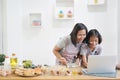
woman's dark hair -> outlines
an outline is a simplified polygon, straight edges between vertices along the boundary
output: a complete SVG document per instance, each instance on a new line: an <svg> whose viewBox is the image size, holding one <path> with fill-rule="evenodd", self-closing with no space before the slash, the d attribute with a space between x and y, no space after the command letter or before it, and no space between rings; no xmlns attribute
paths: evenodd
<svg viewBox="0 0 120 80"><path fill-rule="evenodd" d="M77 34L79 30L86 30L86 35L88 32L87 27L82 23L77 23L74 27L71 33L70 33L72 44L73 42L74 46L76 46Z"/></svg>
<svg viewBox="0 0 120 80"><path fill-rule="evenodd" d="M102 37L100 33L99 34L98 30L94 29L91 29L88 33L86 37L83 41L84 43L89 44L90 40L91 35L92 36L94 36L98 37L98 43L99 45L102 41Z"/></svg>

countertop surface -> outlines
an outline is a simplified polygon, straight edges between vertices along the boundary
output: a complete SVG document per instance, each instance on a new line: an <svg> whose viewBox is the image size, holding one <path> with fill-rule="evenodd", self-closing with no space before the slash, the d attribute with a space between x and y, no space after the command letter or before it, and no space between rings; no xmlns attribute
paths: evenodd
<svg viewBox="0 0 120 80"><path fill-rule="evenodd" d="M86 80L90 79L88 80L92 79L97 80L97 79L101 80L99 79L106 80L111 80L109 79L114 80L120 80L120 70L117 70L117 74L116 78L103 77L91 76L86 75L82 74L83 75L78 75L64 76L48 76L44 75L46 76L42 76L28 77L23 77L13 74L6 76L7 77L0 76L0 80Z"/></svg>

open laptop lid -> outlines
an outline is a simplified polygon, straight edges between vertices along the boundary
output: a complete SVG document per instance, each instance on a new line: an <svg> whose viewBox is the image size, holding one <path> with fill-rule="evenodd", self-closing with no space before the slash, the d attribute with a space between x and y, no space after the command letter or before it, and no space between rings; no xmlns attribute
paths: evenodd
<svg viewBox="0 0 120 80"><path fill-rule="evenodd" d="M113 56L103 55L90 55L88 58L88 67L87 72L90 73L112 73L116 71L115 68L116 68L117 56Z"/></svg>

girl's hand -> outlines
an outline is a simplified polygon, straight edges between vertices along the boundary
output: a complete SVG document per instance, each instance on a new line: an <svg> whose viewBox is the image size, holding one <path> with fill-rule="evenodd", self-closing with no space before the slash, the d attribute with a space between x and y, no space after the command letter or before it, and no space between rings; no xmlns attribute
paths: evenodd
<svg viewBox="0 0 120 80"><path fill-rule="evenodd" d="M82 55L82 60L81 64L82 62L82 67L87 68L87 62L86 55Z"/></svg>
<svg viewBox="0 0 120 80"><path fill-rule="evenodd" d="M85 68L87 68L87 63L83 62L83 65L81 65Z"/></svg>
<svg viewBox="0 0 120 80"><path fill-rule="evenodd" d="M58 60L64 65L67 65L67 62L65 58L63 57Z"/></svg>

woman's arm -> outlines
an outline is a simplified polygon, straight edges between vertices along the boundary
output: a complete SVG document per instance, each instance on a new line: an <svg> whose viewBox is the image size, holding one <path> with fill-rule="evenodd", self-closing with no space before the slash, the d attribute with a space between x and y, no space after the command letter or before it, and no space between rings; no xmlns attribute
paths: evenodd
<svg viewBox="0 0 120 80"><path fill-rule="evenodd" d="M60 55L59 51L62 49L56 46L53 48L53 52L56 57L62 64L66 65L67 63L66 59Z"/></svg>

